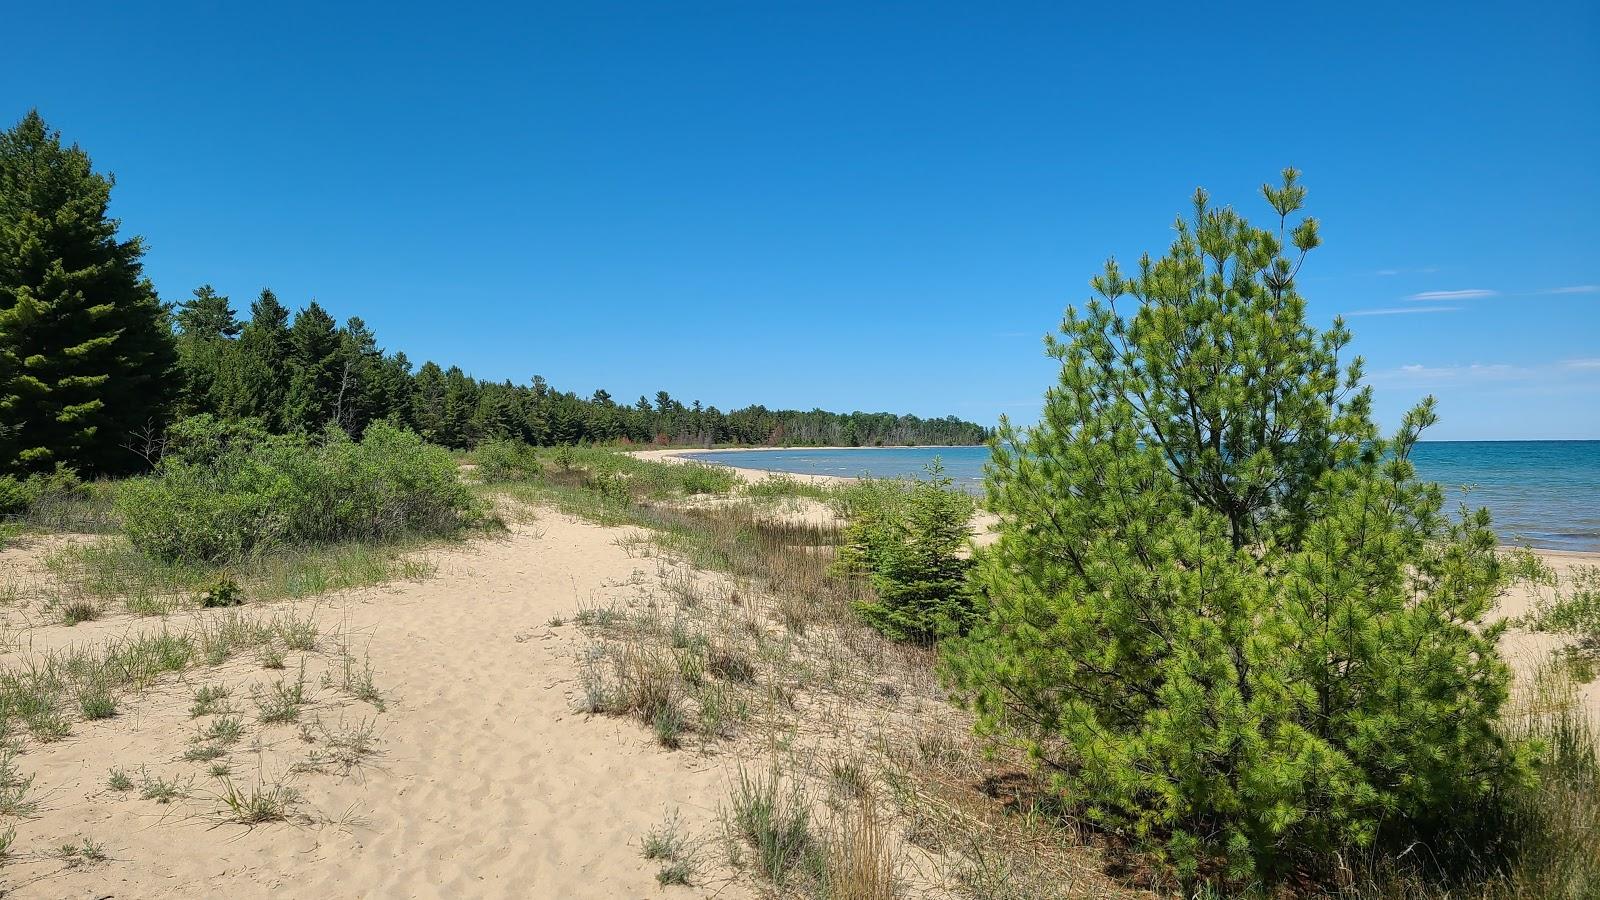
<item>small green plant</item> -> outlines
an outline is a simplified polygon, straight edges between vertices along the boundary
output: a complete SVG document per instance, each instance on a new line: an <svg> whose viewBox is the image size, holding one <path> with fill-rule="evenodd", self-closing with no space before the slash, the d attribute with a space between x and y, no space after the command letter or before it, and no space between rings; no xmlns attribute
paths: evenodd
<svg viewBox="0 0 1600 900"><path fill-rule="evenodd" d="M258 660L263 669L280 670L285 668L286 664L285 654L283 649L269 643L261 646L258 651Z"/></svg>
<svg viewBox="0 0 1600 900"><path fill-rule="evenodd" d="M100 608L94 602L87 600L74 600L64 603L61 607L61 614L63 623L68 626L72 626L100 618Z"/></svg>
<svg viewBox="0 0 1600 900"><path fill-rule="evenodd" d="M211 722L209 726L198 731L196 741L209 741L224 745L233 745L242 739L244 731L242 719L236 715L219 716Z"/></svg>
<svg viewBox="0 0 1600 900"><path fill-rule="evenodd" d="M243 605L244 601L242 590L238 583L233 577L224 575L211 585L200 597L199 604L202 608L229 608Z"/></svg>
<svg viewBox="0 0 1600 900"><path fill-rule="evenodd" d="M80 688L77 699L80 711L85 720L109 719L117 714L117 700L105 680L97 679Z"/></svg>
<svg viewBox="0 0 1600 900"><path fill-rule="evenodd" d="M112 790L118 792L126 792L132 790L134 786L134 782L127 772L119 768L113 768L110 772L108 778L108 787Z"/></svg>
<svg viewBox="0 0 1600 900"><path fill-rule="evenodd" d="M186 788L179 783L176 778L168 779L157 776L151 776L147 771L143 773L141 788L141 795L143 799L152 800L160 804L168 804L175 800L180 799L186 796Z"/></svg>
<svg viewBox="0 0 1600 900"><path fill-rule="evenodd" d="M232 711L227 702L232 692L224 685L206 685L197 689L193 696L193 700L190 710L191 718Z"/></svg>
<svg viewBox="0 0 1600 900"><path fill-rule="evenodd" d="M268 782L264 779L258 779L255 784L243 787L237 786L229 776L224 775L220 778L222 785L217 800L227 820L238 824L253 825L286 820L291 809L300 801L300 793L285 781Z"/></svg>
<svg viewBox="0 0 1600 900"><path fill-rule="evenodd" d="M0 748L0 816L23 818L31 816L37 811L37 802L30 796L34 780L33 774L24 775L16 765L14 751L8 748Z"/></svg>
<svg viewBox="0 0 1600 900"><path fill-rule="evenodd" d="M254 693L253 697L258 709L258 720L264 724L282 724L297 721L306 702L304 669L295 680L279 679L265 690L259 690Z"/></svg>
<svg viewBox="0 0 1600 900"><path fill-rule="evenodd" d="M698 869L695 851L689 839L683 832L679 815L675 810L660 824L651 828L641 841L641 850L645 859L664 863L656 875L659 885L690 885Z"/></svg>
<svg viewBox="0 0 1600 900"><path fill-rule="evenodd" d="M659 705L652 716L652 726L658 742L661 746L671 749L680 747L686 719L682 703L674 698Z"/></svg>

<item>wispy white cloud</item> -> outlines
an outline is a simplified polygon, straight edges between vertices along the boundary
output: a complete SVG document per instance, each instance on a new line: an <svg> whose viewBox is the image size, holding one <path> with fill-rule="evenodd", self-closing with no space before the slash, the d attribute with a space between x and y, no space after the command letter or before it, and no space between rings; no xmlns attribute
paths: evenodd
<svg viewBox="0 0 1600 900"><path fill-rule="evenodd" d="M1506 364L1486 364L1475 363L1467 365L1428 366L1420 364L1402 365L1391 374L1401 378L1423 380L1499 380L1526 377L1533 374L1533 370L1524 367Z"/></svg>
<svg viewBox="0 0 1600 900"><path fill-rule="evenodd" d="M1345 316L1353 317L1358 316L1372 316L1395 315L1426 313L1440 313L1460 311L1463 307L1445 306L1418 306L1414 307L1403 307L1357 310L1344 313Z"/></svg>
<svg viewBox="0 0 1600 900"><path fill-rule="evenodd" d="M1557 295L1588 294L1591 293L1600 293L1600 285L1594 285L1576 285L1556 288L1538 292L1542 294Z"/></svg>
<svg viewBox="0 0 1600 900"><path fill-rule="evenodd" d="M1496 291L1484 289L1467 289L1465 290L1426 291L1410 295L1406 299L1415 301L1458 300L1471 299L1489 297L1498 295Z"/></svg>
<svg viewBox="0 0 1600 900"><path fill-rule="evenodd" d="M1563 368L1578 370L1600 370L1600 358L1581 358L1568 360L1562 363Z"/></svg>

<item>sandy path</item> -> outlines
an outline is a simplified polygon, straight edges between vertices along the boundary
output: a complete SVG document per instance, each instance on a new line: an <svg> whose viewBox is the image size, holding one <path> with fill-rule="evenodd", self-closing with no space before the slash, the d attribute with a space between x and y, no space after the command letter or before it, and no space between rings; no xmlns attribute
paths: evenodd
<svg viewBox="0 0 1600 900"><path fill-rule="evenodd" d="M317 692L327 718L375 716L382 736L381 755L356 775L296 775L311 813L330 822L245 827L215 822L215 803L197 799L167 806L105 789L110 767L204 770L176 760L193 728L186 707L196 684L262 676L249 660L187 675L184 683L155 690L106 723L78 723L65 742L31 747L18 761L45 797L37 818L20 823L14 861L0 875L15 897L214 897L224 883L230 897L659 897L655 865L640 858L639 838L676 808L690 828L705 828L726 791L726 775L715 760L691 751L663 752L637 723L572 712L577 634L571 620L580 605L630 599L655 588L654 563L630 558L613 541L621 533L545 512L540 521L502 538L438 553L439 574L428 581L352 592L323 604L316 614L329 627L343 621L369 657L389 701L384 713ZM233 753L238 782L252 779L257 755L279 768L299 740L292 725L259 729L270 750L256 755L242 749ZM76 868L39 855L81 835L104 843L113 860ZM718 897L745 896L736 886L720 885ZM558 615L569 624L553 628L545 623ZM202 773L194 790L210 790Z"/></svg>

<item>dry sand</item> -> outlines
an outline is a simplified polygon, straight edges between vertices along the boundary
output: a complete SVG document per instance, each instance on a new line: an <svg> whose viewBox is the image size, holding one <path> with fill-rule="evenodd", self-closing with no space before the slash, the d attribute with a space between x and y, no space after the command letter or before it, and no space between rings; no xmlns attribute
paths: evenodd
<svg viewBox="0 0 1600 900"><path fill-rule="evenodd" d="M34 778L40 811L19 823L11 860L0 873L7 897L633 897L660 896L655 864L641 859L640 837L676 809L689 829L709 828L729 783L721 760L691 752L664 752L635 721L576 714L578 629L570 623L581 605L625 602L655 588L654 562L632 558L616 543L621 532L547 512L505 537L433 553L438 575L426 581L348 592L321 600L314 611L325 632L344 629L358 657L368 656L386 700L383 713L319 684L327 654L307 654L312 705L301 718L351 725L371 718L381 740L378 754L354 772L297 773L290 782L305 795L296 821L248 828L220 821L208 764L180 759L197 724L188 717L192 692L202 684L228 683L248 729L231 756L235 784L254 785L261 767L270 781L312 751L294 725L259 726L247 685L294 675L300 654L290 654L287 673L265 671L250 654L219 669L202 668L126 702L115 719L74 723L72 736L52 744L27 741L17 765ZM11 636L24 644L0 659L11 666L36 649L152 626L153 620L122 616L72 627L40 623L37 611L5 609ZM107 789L108 772L114 768L193 780L192 798L165 805ZM36 577L38 542L0 552L0 581ZM86 839L105 844L110 861L71 867L51 852L60 845ZM716 884L718 897L748 896L738 884ZM174 630L196 614L171 616Z"/></svg>

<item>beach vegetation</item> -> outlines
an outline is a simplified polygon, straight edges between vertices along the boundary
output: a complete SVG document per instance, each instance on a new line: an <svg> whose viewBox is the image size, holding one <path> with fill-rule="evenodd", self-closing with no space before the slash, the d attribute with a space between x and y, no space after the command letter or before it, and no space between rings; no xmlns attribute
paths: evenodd
<svg viewBox="0 0 1600 900"><path fill-rule="evenodd" d="M1345 355L1351 335L1340 319L1324 332L1309 326L1296 277L1320 239L1315 218L1293 221L1306 192L1288 169L1279 185L1263 186L1273 222L1261 229L1200 191L1164 257L1144 257L1130 276L1112 260L1093 282L1096 297L1068 314L1046 348L1061 366L1039 424L1025 429L1003 422L992 452L986 507L1000 517L999 540L976 567L983 614L969 638L947 643L947 671L987 732L1019 743L1046 768L1061 797L1091 823L1131 838L1185 884L1240 889L1308 873L1329 878L1343 856L1372 848L1397 856L1408 847L1427 846L1434 861L1484 846L1463 824L1483 821L1532 782L1535 745L1497 727L1511 676L1494 645L1505 626L1484 621L1504 578L1486 511L1444 516L1440 488L1418 479L1409 456L1421 432L1436 420L1431 397L1409 412L1392 438L1379 436L1359 359Z"/></svg>
<svg viewBox="0 0 1600 900"><path fill-rule="evenodd" d="M872 626L893 639L932 643L939 638L966 633L974 615L973 593L967 578L971 567L970 524L977 507L973 497L955 488L936 461L929 467L928 478L908 481L866 481L852 492L852 509L837 556L837 572L866 577L873 588L872 597L857 604L859 612Z"/></svg>

